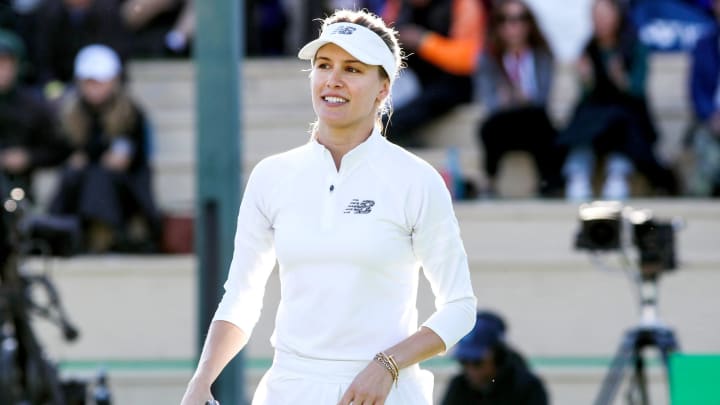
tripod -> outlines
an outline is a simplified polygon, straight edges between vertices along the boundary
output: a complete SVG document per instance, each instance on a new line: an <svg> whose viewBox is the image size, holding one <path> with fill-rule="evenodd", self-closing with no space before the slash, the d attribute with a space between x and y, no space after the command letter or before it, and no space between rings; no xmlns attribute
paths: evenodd
<svg viewBox="0 0 720 405"><path fill-rule="evenodd" d="M633 364L633 371L628 392L628 403L635 405L650 405L645 370L645 360L642 353L646 347L656 347L661 354L666 376L669 376L669 355L678 349L678 344L674 332L661 324L657 315L657 272L643 272L639 289L641 300L641 321L639 325L626 332L601 386L594 405L611 405L628 368Z"/></svg>

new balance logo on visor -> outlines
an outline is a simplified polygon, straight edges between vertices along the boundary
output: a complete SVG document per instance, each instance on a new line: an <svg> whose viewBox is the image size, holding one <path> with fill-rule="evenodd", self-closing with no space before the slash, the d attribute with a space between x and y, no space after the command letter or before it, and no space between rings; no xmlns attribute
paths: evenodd
<svg viewBox="0 0 720 405"><path fill-rule="evenodd" d="M376 203L372 200L365 200L361 201L358 199L353 199L348 205L346 209L344 210L343 214L367 214L371 212L372 208Z"/></svg>
<svg viewBox="0 0 720 405"><path fill-rule="evenodd" d="M338 27L332 31L332 34L336 34L349 35L353 34L353 33L356 29L355 27L347 26L340 26Z"/></svg>

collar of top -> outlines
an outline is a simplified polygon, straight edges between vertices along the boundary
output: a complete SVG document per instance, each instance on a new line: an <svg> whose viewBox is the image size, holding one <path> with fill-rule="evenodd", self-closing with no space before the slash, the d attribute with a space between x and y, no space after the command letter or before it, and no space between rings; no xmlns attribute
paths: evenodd
<svg viewBox="0 0 720 405"><path fill-rule="evenodd" d="M395 58L390 49L380 36L371 30L361 25L345 22L340 22L329 25L325 28L319 38L312 41L307 44L299 51L298 56L300 59L312 61L315 57L318 50L323 46L329 43L335 44L339 46L358 60L366 64L381 66L385 71L392 82L396 76L397 68Z"/></svg>
<svg viewBox="0 0 720 405"><path fill-rule="evenodd" d="M363 161L367 157L372 155L373 148L384 140L384 138L378 128L374 128L369 137L364 141L346 153L341 160L340 170L346 173ZM323 145L319 143L315 135L313 135L311 142L315 150L320 153L330 155L330 151Z"/></svg>

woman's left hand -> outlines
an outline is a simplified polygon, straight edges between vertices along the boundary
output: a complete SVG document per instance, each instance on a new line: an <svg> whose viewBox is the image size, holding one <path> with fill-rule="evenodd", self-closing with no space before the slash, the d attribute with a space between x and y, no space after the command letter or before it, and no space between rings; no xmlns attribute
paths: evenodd
<svg viewBox="0 0 720 405"><path fill-rule="evenodd" d="M383 405L392 387L393 379L389 371L376 361L371 361L365 369L359 373L348 388L338 404L339 405Z"/></svg>

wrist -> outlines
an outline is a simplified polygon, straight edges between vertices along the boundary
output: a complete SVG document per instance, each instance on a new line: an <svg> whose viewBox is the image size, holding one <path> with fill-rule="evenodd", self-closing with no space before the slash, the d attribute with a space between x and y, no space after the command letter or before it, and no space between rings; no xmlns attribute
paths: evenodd
<svg viewBox="0 0 720 405"><path fill-rule="evenodd" d="M382 366L390 375L397 388L399 374L400 370L397 363L392 355L389 356L383 352L378 352L372 360Z"/></svg>

